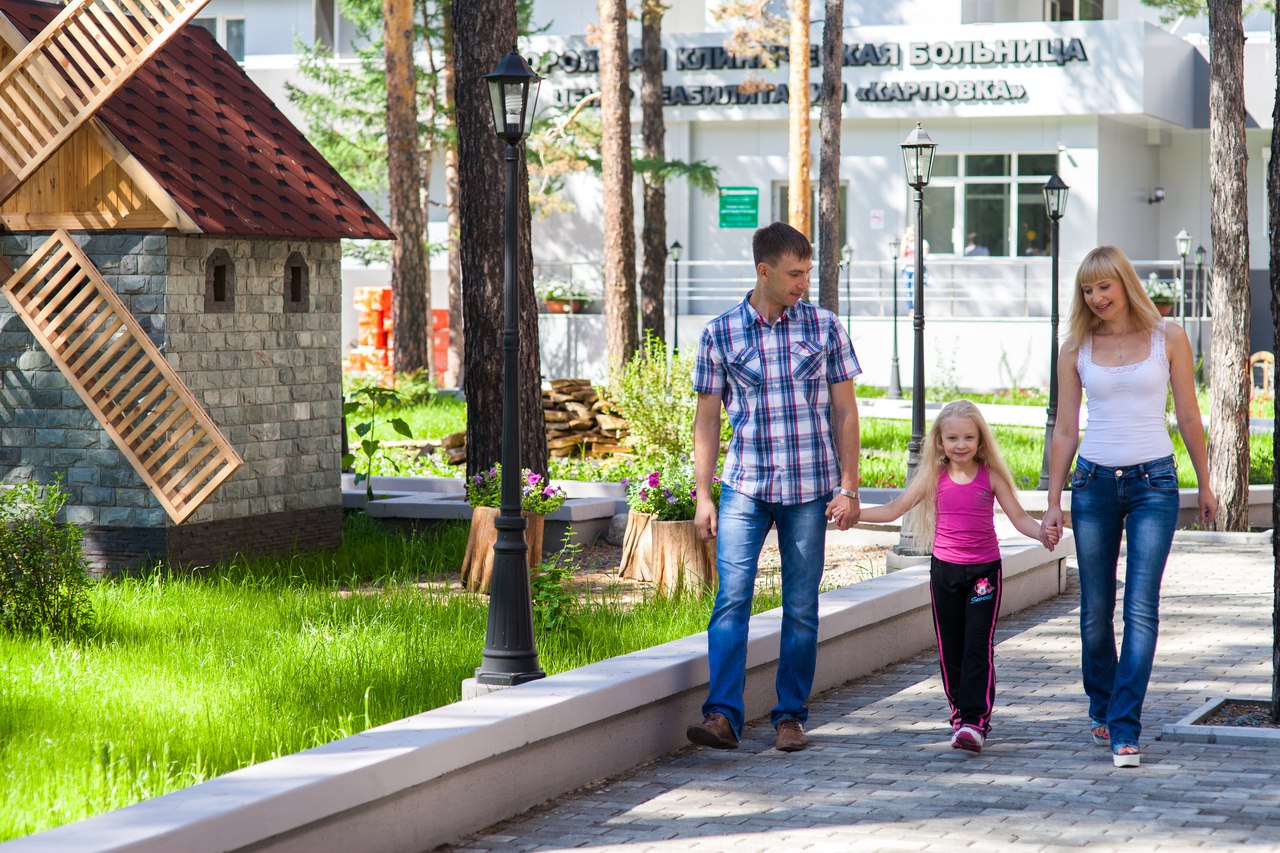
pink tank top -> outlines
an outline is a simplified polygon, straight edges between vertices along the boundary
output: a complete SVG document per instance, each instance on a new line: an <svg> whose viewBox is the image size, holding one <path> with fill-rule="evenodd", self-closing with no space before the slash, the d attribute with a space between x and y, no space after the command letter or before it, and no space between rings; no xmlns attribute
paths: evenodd
<svg viewBox="0 0 1280 853"><path fill-rule="evenodd" d="M942 560L953 563L969 565L999 560L1001 556L994 525L994 496L987 467L981 465L974 480L965 484L957 484L950 477L945 466L940 472L938 481L936 523L933 554Z"/></svg>

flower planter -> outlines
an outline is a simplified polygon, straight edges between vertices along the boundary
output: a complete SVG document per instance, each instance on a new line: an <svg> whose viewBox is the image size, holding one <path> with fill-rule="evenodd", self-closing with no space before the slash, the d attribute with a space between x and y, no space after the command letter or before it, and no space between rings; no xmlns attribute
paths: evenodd
<svg viewBox="0 0 1280 853"><path fill-rule="evenodd" d="M473 507L472 517L468 540L462 564L462 582L470 592L488 593L493 568L494 556L493 546L497 539L496 520L500 511L492 507ZM542 514L522 512L526 520L525 539L528 549L528 567L531 571L542 562L542 548L545 518Z"/></svg>
<svg viewBox="0 0 1280 853"><path fill-rule="evenodd" d="M557 314L564 313L574 314L581 313L590 305L591 300L587 299L573 299L567 300L545 299L544 302L549 313Z"/></svg>
<svg viewBox="0 0 1280 853"><path fill-rule="evenodd" d="M620 571L620 577L650 582L660 589L671 593L683 587L690 589L713 588L716 582L715 540L704 540L699 537L692 521L657 521L653 516L633 511L628 512L628 522L624 537Z"/></svg>
<svg viewBox="0 0 1280 853"><path fill-rule="evenodd" d="M1168 316L1172 313L1174 306L1172 303L1155 303L1159 313L1163 316Z"/></svg>

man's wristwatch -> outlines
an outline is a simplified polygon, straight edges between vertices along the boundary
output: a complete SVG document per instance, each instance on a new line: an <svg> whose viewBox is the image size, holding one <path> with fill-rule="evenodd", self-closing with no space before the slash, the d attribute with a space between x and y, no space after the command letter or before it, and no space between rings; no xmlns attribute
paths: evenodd
<svg viewBox="0 0 1280 853"><path fill-rule="evenodd" d="M839 486L835 491L839 494L856 500L860 500L858 491L854 490L850 490Z"/></svg>

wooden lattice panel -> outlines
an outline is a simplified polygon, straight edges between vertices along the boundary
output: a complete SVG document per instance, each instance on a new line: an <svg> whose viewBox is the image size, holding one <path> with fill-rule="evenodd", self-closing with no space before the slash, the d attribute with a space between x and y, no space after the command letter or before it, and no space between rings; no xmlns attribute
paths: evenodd
<svg viewBox="0 0 1280 853"><path fill-rule="evenodd" d="M0 72L0 163L8 173L0 175L0 202L4 201L209 1L205 0L74 0Z"/></svg>
<svg viewBox="0 0 1280 853"><path fill-rule="evenodd" d="M239 456L117 296L64 229L51 236L0 288L23 321L176 523L181 523L243 463Z"/></svg>

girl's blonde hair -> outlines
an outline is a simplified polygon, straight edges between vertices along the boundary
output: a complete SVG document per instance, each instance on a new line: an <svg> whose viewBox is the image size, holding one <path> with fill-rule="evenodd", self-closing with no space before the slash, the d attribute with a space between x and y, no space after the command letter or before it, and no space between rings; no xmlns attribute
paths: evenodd
<svg viewBox="0 0 1280 853"><path fill-rule="evenodd" d="M1089 307L1084 298L1082 287L1106 280L1118 281L1122 283L1128 303L1130 315L1139 331L1148 333L1163 321L1160 313L1143 287L1131 262L1121 250L1113 246L1103 245L1091 250L1080 263L1075 280L1075 289L1068 324L1068 341L1078 348L1102 321Z"/></svg>
<svg viewBox="0 0 1280 853"><path fill-rule="evenodd" d="M967 400L956 400L945 405L934 420L921 450L921 457L916 476L923 478L924 492L921 500L904 520L916 542L932 547L937 517L937 483L942 466L949 463L942 446L942 432L945 421L962 418L970 419L977 429L979 442L974 461L987 467L993 486L1003 482L1011 491L1014 487L1012 476L995 443L992 431L975 404Z"/></svg>

